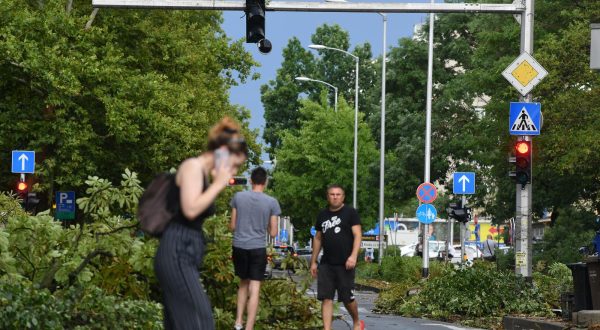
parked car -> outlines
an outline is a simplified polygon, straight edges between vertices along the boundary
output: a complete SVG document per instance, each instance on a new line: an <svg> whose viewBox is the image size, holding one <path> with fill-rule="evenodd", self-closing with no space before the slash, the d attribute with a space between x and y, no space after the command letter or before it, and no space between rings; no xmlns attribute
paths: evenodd
<svg viewBox="0 0 600 330"><path fill-rule="evenodd" d="M471 262L476 259L482 259L482 252L477 246L473 245L465 245L465 249L467 257L467 260ZM449 256L451 263L461 263L461 256L463 255L461 252L461 246L461 244L453 245L449 252ZM442 254L442 259L445 254Z"/></svg>
<svg viewBox="0 0 600 330"><path fill-rule="evenodd" d="M443 241L433 241L429 240L428 243L428 256L431 260L433 258L437 258L440 256L441 252L446 250L445 246L447 242ZM400 252L401 256L405 256L409 257L416 256L422 256L422 251L421 244L416 242L413 243L400 248Z"/></svg>

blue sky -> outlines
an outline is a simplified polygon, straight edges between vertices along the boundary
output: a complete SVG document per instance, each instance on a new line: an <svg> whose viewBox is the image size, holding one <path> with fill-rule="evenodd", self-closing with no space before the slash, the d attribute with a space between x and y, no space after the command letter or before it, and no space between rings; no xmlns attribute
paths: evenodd
<svg viewBox="0 0 600 330"><path fill-rule="evenodd" d="M266 12L266 37L273 43L273 49L267 56L259 53L256 44L245 44L246 48L262 66L255 69L261 75L260 79L247 82L231 89L230 99L232 103L242 105L251 110L252 116L249 127L262 129L265 123L263 116L264 112L260 97L260 86L275 78L277 70L283 61L282 51L292 37L297 37L304 46L311 44L310 37L315 31L317 27L323 24L337 24L350 33L351 50L358 44L370 42L375 57L381 55L383 36L383 23L382 18L379 14L371 13L311 13L289 12ZM426 14L388 14L387 37L388 51L390 46L397 46L399 38L411 36L415 25L422 22L426 19ZM228 36L234 40L245 38L245 19L243 12L233 11L225 11L223 28ZM430 2L426 0L403 0L399 3L416 2Z"/></svg>

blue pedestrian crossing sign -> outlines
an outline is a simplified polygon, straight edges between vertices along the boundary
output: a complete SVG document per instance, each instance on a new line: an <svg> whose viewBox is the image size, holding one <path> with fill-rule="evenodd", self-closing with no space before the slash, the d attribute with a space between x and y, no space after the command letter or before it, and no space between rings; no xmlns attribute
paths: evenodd
<svg viewBox="0 0 600 330"><path fill-rule="evenodd" d="M75 211L76 207L75 198L75 191L57 191L55 197L56 210L55 214L55 218L62 220L70 220L75 219Z"/></svg>
<svg viewBox="0 0 600 330"><path fill-rule="evenodd" d="M423 204L417 208L416 215L420 223L427 224L433 223L437 216L437 212L434 206L430 204Z"/></svg>
<svg viewBox="0 0 600 330"><path fill-rule="evenodd" d="M12 150L12 162L11 173L34 173L35 167L35 151Z"/></svg>
<svg viewBox="0 0 600 330"><path fill-rule="evenodd" d="M541 117L541 103L511 102L510 104L509 127L510 135L540 135Z"/></svg>
<svg viewBox="0 0 600 330"><path fill-rule="evenodd" d="M453 175L453 194L475 194L475 172L455 172Z"/></svg>

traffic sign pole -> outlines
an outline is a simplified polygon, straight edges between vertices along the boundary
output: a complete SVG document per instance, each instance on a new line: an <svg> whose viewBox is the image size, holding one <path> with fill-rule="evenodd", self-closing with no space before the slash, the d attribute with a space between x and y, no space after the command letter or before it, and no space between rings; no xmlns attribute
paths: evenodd
<svg viewBox="0 0 600 330"><path fill-rule="evenodd" d="M525 257L522 263L515 263L515 272L530 280L532 275L532 242L530 234L532 229L530 212L531 208L533 178L531 178L531 184L522 185L518 183L516 185L516 215L515 213L516 233L515 241L516 243L516 252ZM521 14L521 52L526 52L533 55L534 15L534 0L526 0L526 8L525 12ZM530 93L521 98L523 102L531 102L533 98L532 94ZM520 140L531 141L530 136L520 136Z"/></svg>

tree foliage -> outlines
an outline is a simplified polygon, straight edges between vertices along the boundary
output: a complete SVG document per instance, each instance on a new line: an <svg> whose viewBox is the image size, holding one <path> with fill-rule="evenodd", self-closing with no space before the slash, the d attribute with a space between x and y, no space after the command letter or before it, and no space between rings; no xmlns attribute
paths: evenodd
<svg viewBox="0 0 600 330"><path fill-rule="evenodd" d="M220 13L212 11L185 11L100 9L94 20L90 20L91 2L51 0L33 1L7 0L0 9L0 92L3 96L0 106L0 149L7 151L0 154L0 163L10 163L10 150L23 149L37 151L36 174L30 181L39 183L36 189L47 193L45 200L50 201L55 190L68 189L81 193L87 176L92 173L114 180L118 178L121 169L128 167L138 172L144 182L158 172L174 166L187 157L198 154L204 147L208 129L225 114L243 121L244 130L253 151L252 159L256 160L259 148L254 141L256 133L248 129L249 111L228 104L228 90L231 85L246 79L255 63L243 48L242 41L231 42L220 27L222 20ZM0 187L11 188L16 180L8 172L8 167L2 166Z"/></svg>
<svg viewBox="0 0 600 330"><path fill-rule="evenodd" d="M0 214L7 214L0 225L0 328L43 328L56 329L81 327L88 328L107 328L153 329L162 327L160 293L153 267L158 240L144 237L138 228L138 221L133 217L142 188L136 173L125 170L119 186L115 186L108 180L92 176L87 181L86 195L78 199L79 211L83 213L83 224L67 226L55 220L46 212L31 216L17 210L4 213L18 203L5 195L0 195ZM212 304L217 328L233 328L238 280L235 276L231 260L232 236L227 227L228 221L227 213L207 219L204 226L207 248L199 281L203 282ZM318 302L305 294L312 279L297 283L289 279L266 282L261 289L261 306L256 328L272 330L320 327L322 323L315 312Z"/></svg>
<svg viewBox="0 0 600 330"><path fill-rule="evenodd" d="M282 206L283 214L289 214L295 227L300 230L300 235L306 237L310 227L314 224L318 211L326 205L326 188L329 184L336 183L344 186L347 204L352 204L354 140L354 111L343 100L338 106L338 111L334 113L333 108L310 101L303 101L304 107L300 109L302 117L301 128L297 131L286 131L282 139L282 145L278 152L277 166L273 174L274 184L273 189ZM361 115L359 119L358 137L357 190L357 205L364 228L370 228L374 221L376 200L370 173L374 170L372 164L378 160L378 153L368 127L363 121Z"/></svg>

